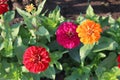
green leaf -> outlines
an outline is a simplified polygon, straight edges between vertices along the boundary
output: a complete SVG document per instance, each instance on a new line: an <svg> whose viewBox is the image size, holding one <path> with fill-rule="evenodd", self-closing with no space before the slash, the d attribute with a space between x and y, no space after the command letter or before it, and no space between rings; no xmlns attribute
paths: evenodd
<svg viewBox="0 0 120 80"><path fill-rule="evenodd" d="M85 18L96 21L97 23L99 20L99 16L95 14L93 9L91 5L89 5L86 11L86 15Z"/></svg>
<svg viewBox="0 0 120 80"><path fill-rule="evenodd" d="M2 61L2 66L0 65L0 68L1 70L0 70L0 73L2 72L2 75L0 74L0 78L3 78L3 80L9 80L10 79L10 80L20 80L20 74L22 73L20 71L21 70L20 67L18 66L18 64L15 63L9 63L5 59ZM2 76L2 77L1 77Z"/></svg>
<svg viewBox="0 0 120 80"><path fill-rule="evenodd" d="M34 79L33 78L33 77L31 73L22 73L21 78L20 80L36 80Z"/></svg>
<svg viewBox="0 0 120 80"><path fill-rule="evenodd" d="M25 11L20 9L21 8L16 8L17 12L23 17L30 17L31 15L31 14Z"/></svg>
<svg viewBox="0 0 120 80"><path fill-rule="evenodd" d="M79 48L81 47L77 47L73 49L71 49L70 48L69 53L70 57L73 57L71 58L78 62L80 63L80 59Z"/></svg>
<svg viewBox="0 0 120 80"><path fill-rule="evenodd" d="M27 26L23 27L20 27L19 32L18 36L19 35L20 35L22 39L22 41L24 45L28 45L28 43L30 39L30 37L32 37L29 30L25 27Z"/></svg>
<svg viewBox="0 0 120 80"><path fill-rule="evenodd" d="M110 16L109 17L109 23L111 24L115 23L115 19Z"/></svg>
<svg viewBox="0 0 120 80"><path fill-rule="evenodd" d="M96 74L98 78L100 78L106 69L105 67L99 66L98 67L95 71Z"/></svg>
<svg viewBox="0 0 120 80"><path fill-rule="evenodd" d="M45 71L40 74L42 74L46 77L51 79L55 79L55 70L53 65L50 65L48 69Z"/></svg>
<svg viewBox="0 0 120 80"><path fill-rule="evenodd" d="M79 80L80 76L81 75L77 72L79 71L73 71L71 75L70 76L66 76L65 80Z"/></svg>
<svg viewBox="0 0 120 80"><path fill-rule="evenodd" d="M71 74L71 75L66 77L65 80L89 80L90 76L90 70L91 72L90 66L86 66L82 68L76 68Z"/></svg>
<svg viewBox="0 0 120 80"><path fill-rule="evenodd" d="M27 72L25 73L29 72L26 68L25 66L21 66L22 72Z"/></svg>
<svg viewBox="0 0 120 80"><path fill-rule="evenodd" d="M32 74L33 79L36 80L40 80L40 74Z"/></svg>
<svg viewBox="0 0 120 80"><path fill-rule="evenodd" d="M61 62L60 64L57 60L55 63L57 69L62 70L63 70L63 68L61 64Z"/></svg>
<svg viewBox="0 0 120 80"><path fill-rule="evenodd" d="M53 11L49 13L48 17L54 21L54 22L59 23L64 21L64 19L62 15L61 17L60 11L60 7L58 5Z"/></svg>
<svg viewBox="0 0 120 80"><path fill-rule="evenodd" d="M84 62L84 60L89 53L90 53L94 46L94 44L87 44L81 47L79 52L80 52L81 63L82 62Z"/></svg>
<svg viewBox="0 0 120 80"><path fill-rule="evenodd" d="M24 21L28 29L34 29L33 24L32 25L33 18L31 17L24 17Z"/></svg>
<svg viewBox="0 0 120 80"><path fill-rule="evenodd" d="M120 69L117 67L113 67L111 70L104 72L100 78L97 80L119 80L118 77L120 77Z"/></svg>
<svg viewBox="0 0 120 80"><path fill-rule="evenodd" d="M85 20L85 19L81 13L77 18L76 21L76 23L81 24L81 22Z"/></svg>
<svg viewBox="0 0 120 80"><path fill-rule="evenodd" d="M13 39L14 39L18 36L20 25L21 24L15 24L11 26L11 30L12 30L11 34Z"/></svg>
<svg viewBox="0 0 120 80"><path fill-rule="evenodd" d="M107 50L115 50L118 46L118 45L115 41L110 38L105 37L101 37L101 38L97 44L95 46L93 50L93 52L97 52Z"/></svg>
<svg viewBox="0 0 120 80"><path fill-rule="evenodd" d="M38 25L36 17L33 17L32 20L32 24L35 28L39 26Z"/></svg>
<svg viewBox="0 0 120 80"><path fill-rule="evenodd" d="M41 12L43 8L46 1L47 0L42 0L44 1L40 4L39 5L37 11L33 14L39 15Z"/></svg>
<svg viewBox="0 0 120 80"><path fill-rule="evenodd" d="M8 22L12 21L13 20L15 15L15 11L9 11L5 13L4 16L4 20Z"/></svg>
<svg viewBox="0 0 120 80"><path fill-rule="evenodd" d="M12 40L6 38L3 43L4 47L4 49L2 51L2 55L6 57L12 57L13 55L13 44Z"/></svg>
<svg viewBox="0 0 120 80"><path fill-rule="evenodd" d="M60 51L54 51L56 52L52 52L50 56L51 56L52 60L52 62L53 62L60 59L61 57L62 59L63 54L67 53L69 51L62 51L64 52Z"/></svg>
<svg viewBox="0 0 120 80"><path fill-rule="evenodd" d="M48 31L45 27L41 26L43 27L39 27L38 32L37 30L36 34L42 36L46 36L46 37L50 43L50 35Z"/></svg>
<svg viewBox="0 0 120 80"><path fill-rule="evenodd" d="M109 22L108 24L109 20L109 17L101 17L100 16L99 21L102 27L107 26L108 26Z"/></svg>
<svg viewBox="0 0 120 80"><path fill-rule="evenodd" d="M4 48L3 39L1 35L0 38L0 51Z"/></svg>
<svg viewBox="0 0 120 80"><path fill-rule="evenodd" d="M89 5L86 11L86 16L91 16L91 17L95 15L94 11L91 5Z"/></svg>
<svg viewBox="0 0 120 80"><path fill-rule="evenodd" d="M104 60L100 62L99 66L106 67L104 68L109 69L115 65L117 63L115 63L117 55L115 54L117 53L111 52L108 57L104 59Z"/></svg>
<svg viewBox="0 0 120 80"><path fill-rule="evenodd" d="M22 62L22 60L23 54L24 52L27 47L28 46L23 45L21 37L17 37L14 43L14 55L16 55L18 59L18 61L21 65Z"/></svg>

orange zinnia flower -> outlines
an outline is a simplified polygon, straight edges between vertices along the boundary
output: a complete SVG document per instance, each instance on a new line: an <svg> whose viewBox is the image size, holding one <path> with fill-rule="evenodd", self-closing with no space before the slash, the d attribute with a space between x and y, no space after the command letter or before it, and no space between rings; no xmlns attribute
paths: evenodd
<svg viewBox="0 0 120 80"><path fill-rule="evenodd" d="M101 27L99 23L95 23L94 21L90 20L86 19L88 20L83 21L80 25L79 24L76 30L76 33L77 31L79 38L80 36L80 41L84 43L85 44L93 44L93 43L98 41L100 38L101 37L100 34L102 31Z"/></svg>

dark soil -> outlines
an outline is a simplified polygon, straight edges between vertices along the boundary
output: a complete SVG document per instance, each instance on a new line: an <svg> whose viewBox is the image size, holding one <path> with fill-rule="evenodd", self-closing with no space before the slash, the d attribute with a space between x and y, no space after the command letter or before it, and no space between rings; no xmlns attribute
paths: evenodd
<svg viewBox="0 0 120 80"><path fill-rule="evenodd" d="M64 17L72 19L76 19L76 18L80 13L85 14L85 12L87 8L88 4L91 4L96 14L101 15L106 15L104 16L110 15L114 18L117 19L120 15L120 0L47 0L46 4L45 5L44 10L48 10L50 11L54 9L56 9L54 8L58 5L61 9L61 13ZM8 1L10 10L15 10L16 6L17 7L24 9L25 5L32 3L36 6L43 0L10 0Z"/></svg>
<svg viewBox="0 0 120 80"><path fill-rule="evenodd" d="M59 7L60 5L62 15L67 18L76 19L77 16L81 13L85 14L85 12L87 8L88 4L91 4L94 9L95 13L99 15L107 15L111 14L114 19L115 17L115 19L119 17L120 13L120 0L89 0L89 3L88 0L48 0L45 7L46 9L50 9L51 10L55 8L57 4Z"/></svg>
<svg viewBox="0 0 120 80"><path fill-rule="evenodd" d="M77 18L77 17L80 13L85 14L85 12L87 8L88 4L91 4L96 14L101 15L105 15L103 16L111 15L114 19L118 19L116 18L120 17L120 0L47 0L46 4L45 5L44 10L48 10L50 11L54 9L56 9L54 8L58 5L61 9L61 14L65 17L70 19L74 19L73 20ZM15 10L16 7L18 7L22 9L24 9L25 5L32 3L36 6L38 6L38 4L43 0L9 0L8 2L10 10ZM57 74L57 76L56 80L64 80L64 76L63 74L65 73L59 73L61 74ZM17 19L15 20L17 21L21 20L21 18L19 19L20 16L17 13L16 15ZM42 80L46 80L48 79L44 79Z"/></svg>

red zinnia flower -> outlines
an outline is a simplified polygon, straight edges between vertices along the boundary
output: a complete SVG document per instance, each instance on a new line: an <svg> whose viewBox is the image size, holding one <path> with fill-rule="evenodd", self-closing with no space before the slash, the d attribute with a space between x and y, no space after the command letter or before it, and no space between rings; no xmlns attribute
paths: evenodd
<svg viewBox="0 0 120 80"><path fill-rule="evenodd" d="M120 64L118 64L118 68L120 68Z"/></svg>
<svg viewBox="0 0 120 80"><path fill-rule="evenodd" d="M72 22L62 22L64 23L60 24L56 32L56 38L58 43L65 48L70 49L77 47L79 44L80 43L79 38L77 35L76 31L77 25Z"/></svg>
<svg viewBox="0 0 120 80"><path fill-rule="evenodd" d="M8 7L7 0L0 0L0 14L2 14L8 11Z"/></svg>
<svg viewBox="0 0 120 80"><path fill-rule="evenodd" d="M118 63L120 63L120 55L118 55L117 60Z"/></svg>
<svg viewBox="0 0 120 80"><path fill-rule="evenodd" d="M23 63L25 66L30 72L37 73L44 71L48 68L50 60L49 54L48 53L46 49L42 47L32 46L28 48L27 48L23 56Z"/></svg>

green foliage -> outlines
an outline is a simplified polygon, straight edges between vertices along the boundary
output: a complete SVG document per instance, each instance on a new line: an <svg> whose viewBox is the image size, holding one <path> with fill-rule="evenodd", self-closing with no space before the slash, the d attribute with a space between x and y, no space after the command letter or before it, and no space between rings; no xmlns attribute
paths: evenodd
<svg viewBox="0 0 120 80"><path fill-rule="evenodd" d="M119 80L118 77L119 75L120 77L120 71L118 67L113 67L112 69L108 70L104 70L100 69L102 70L98 70L102 72L101 76L99 76L98 80ZM98 73L98 75L99 75L99 74Z"/></svg>
<svg viewBox="0 0 120 80"><path fill-rule="evenodd" d="M69 54L71 58L72 58L76 61L80 63L80 59L79 48L81 47L76 47L76 48L69 50Z"/></svg>
<svg viewBox="0 0 120 80"><path fill-rule="evenodd" d="M54 80L55 78L55 70L53 65L49 66L49 67L46 71L41 74L46 77Z"/></svg>
<svg viewBox="0 0 120 80"><path fill-rule="evenodd" d="M100 16L97 16L94 12L94 10L91 5L89 5L86 11L86 16L84 16L88 19L95 20L93 21L98 21L99 17Z"/></svg>
<svg viewBox="0 0 120 80"><path fill-rule="evenodd" d="M50 35L48 31L45 27L40 27L36 33L36 34L41 36L45 36L48 40L50 43Z"/></svg>
<svg viewBox="0 0 120 80"><path fill-rule="evenodd" d="M91 51L94 46L94 44L88 45L90 44L87 44L81 47L79 53L80 51L80 55L82 66L84 63L84 61L86 57Z"/></svg>
<svg viewBox="0 0 120 80"><path fill-rule="evenodd" d="M37 11L33 14L38 15L41 13L41 12L43 8L46 1L47 0L43 0L43 2L39 5Z"/></svg>
<svg viewBox="0 0 120 80"><path fill-rule="evenodd" d="M9 12L5 13L3 17L4 17L4 21L8 22L8 23L12 20L14 19L15 13L14 11L7 11Z"/></svg>
<svg viewBox="0 0 120 80"><path fill-rule="evenodd" d="M93 52L97 52L107 50L114 50L118 47L118 43L115 42L117 41L115 41L110 38L105 37L101 37L101 39L99 41L95 46Z"/></svg>
<svg viewBox="0 0 120 80"><path fill-rule="evenodd" d="M9 11L2 15L0 15L0 80L39 80L44 77L50 79L55 80L56 78L56 74L59 74L59 72L64 71L65 73L65 79L63 80L117 80L120 76L120 68L116 67L118 63L116 61L118 53L119 55L120 49L120 18L116 19L117 20L114 19L110 16L105 17L103 16L99 16L94 13L94 10L91 5L89 5L86 11L86 15L84 16L80 14L77 18L76 20L69 20L75 22L79 26L85 19L89 19L94 21L100 24L103 30L101 37L98 42L97 42L93 44L82 44L82 43L77 47L73 49L66 49L59 45L56 40L56 30L61 23L65 21L69 21L66 19L60 14L60 7L57 6L56 8L47 15L46 12L42 14L42 11L44 7L46 0L43 0L43 1L34 11L30 12L30 13L24 10L17 8L16 9L23 19L24 20L20 23L10 24L15 17L15 11ZM22 63L24 51L30 46L32 46L32 45L45 47L50 54L51 61L48 68L44 71L37 74L30 73Z"/></svg>

